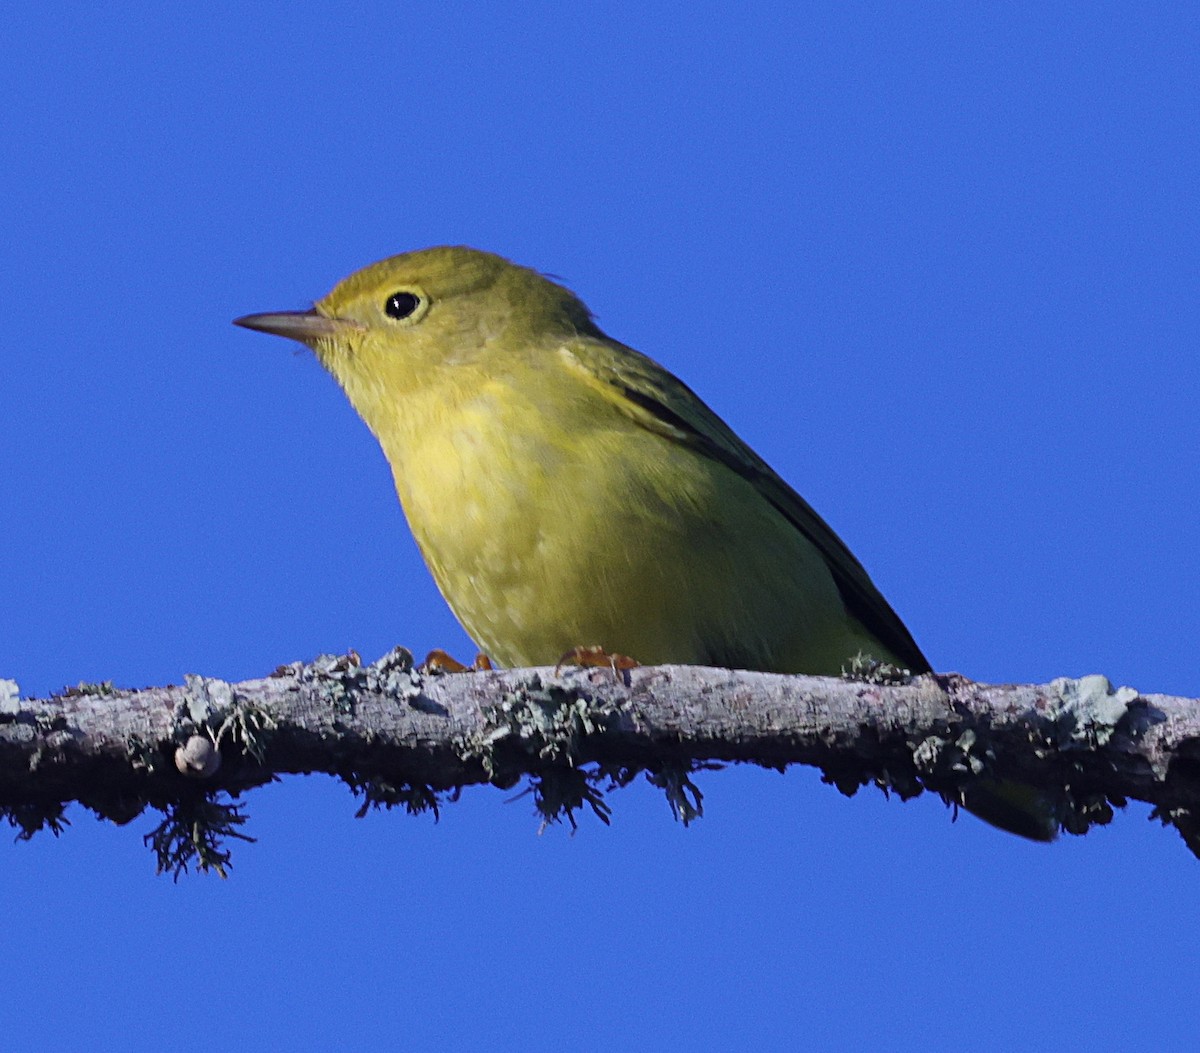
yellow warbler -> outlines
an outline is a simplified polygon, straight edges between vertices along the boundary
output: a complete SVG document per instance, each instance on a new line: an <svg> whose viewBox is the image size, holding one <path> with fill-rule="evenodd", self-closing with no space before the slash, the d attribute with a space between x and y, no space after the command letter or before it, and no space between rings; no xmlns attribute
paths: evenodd
<svg viewBox="0 0 1200 1053"><path fill-rule="evenodd" d="M383 448L411 529L445 598L479 647L505 665L552 664L573 648L590 644L649 663L690 663L769 671L837 674L860 651L919 673L931 668L912 637L849 550L815 511L682 382L649 358L603 334L582 302L553 280L492 254L464 247L439 247L391 257L347 277L310 311L249 315L236 323L308 344L336 379ZM1026 810L1010 821L988 818L1015 829Z"/></svg>

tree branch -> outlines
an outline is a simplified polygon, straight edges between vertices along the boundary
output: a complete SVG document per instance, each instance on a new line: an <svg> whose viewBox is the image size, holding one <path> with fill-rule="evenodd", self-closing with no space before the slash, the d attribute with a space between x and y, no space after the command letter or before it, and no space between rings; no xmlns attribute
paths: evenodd
<svg viewBox="0 0 1200 1053"><path fill-rule="evenodd" d="M836 679L674 666L640 668L619 675L608 669L533 669L434 675L414 671L410 653L399 647L370 666L353 654L284 666L267 678L236 683L189 676L185 685L129 691L87 683L44 700L20 699L12 681L0 681L0 813L26 838L41 828L62 829L64 804L75 801L115 822L128 822L149 806L164 812L165 820L149 837L163 870L224 869L245 817L231 797L287 773L323 772L342 778L369 807L434 810L465 785L488 782L507 788L526 776L544 822L569 821L585 806L608 822L607 792L645 772L685 822L700 814L700 796L689 773L728 762L747 762L780 769L795 763L814 765L845 794L871 782L906 799L929 788L953 804L975 777L1014 779L1038 789L1073 834L1112 819L1112 805L1142 799L1200 855L1200 702L1113 688L1103 677L1058 680L1046 685L984 685L953 674L905 678L869 663L860 678Z"/></svg>

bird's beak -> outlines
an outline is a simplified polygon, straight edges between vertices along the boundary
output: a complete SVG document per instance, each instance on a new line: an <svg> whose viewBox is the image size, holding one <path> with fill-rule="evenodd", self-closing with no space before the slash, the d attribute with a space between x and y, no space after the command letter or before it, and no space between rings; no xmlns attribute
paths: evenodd
<svg viewBox="0 0 1200 1053"><path fill-rule="evenodd" d="M364 330L363 326L348 319L325 316L314 310L252 314L235 319L233 324L246 328L281 336L309 344L325 339L335 338Z"/></svg>

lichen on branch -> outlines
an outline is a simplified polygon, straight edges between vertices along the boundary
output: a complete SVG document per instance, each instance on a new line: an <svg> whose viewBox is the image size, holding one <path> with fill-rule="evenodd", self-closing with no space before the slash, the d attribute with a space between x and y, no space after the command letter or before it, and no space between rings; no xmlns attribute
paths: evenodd
<svg viewBox="0 0 1200 1053"><path fill-rule="evenodd" d="M872 784L905 800L931 790L954 806L978 779L1017 780L1048 800L1063 830L1078 834L1110 818L1129 799L1142 799L1200 855L1200 702L1113 688L1104 677L1063 678L1044 685L985 685L951 674L910 678L861 669L845 678L789 676L692 667L526 669L448 674L421 673L406 650L400 647L367 665L355 653L282 666L266 678L236 683L190 675L182 686L119 691L110 683L77 685L46 699L22 699L12 681L0 681L0 814L26 839L41 829L63 832L65 804L76 801L104 818L125 824L150 807L165 817L148 837L161 869L177 874L192 867L226 872L230 840L247 840L242 794L286 774L324 772L343 780L361 800L360 815L376 807L437 814L465 786L487 782L508 790L524 780L542 825L563 821L574 827L581 812L611 820L611 792L644 774L684 823L700 817L702 796L693 778L701 770L739 761L780 769L799 763L819 767L825 780L847 795Z"/></svg>

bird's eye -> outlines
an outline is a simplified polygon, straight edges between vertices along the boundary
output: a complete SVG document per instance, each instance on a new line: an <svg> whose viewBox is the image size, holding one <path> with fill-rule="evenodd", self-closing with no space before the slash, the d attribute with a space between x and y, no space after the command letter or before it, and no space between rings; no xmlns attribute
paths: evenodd
<svg viewBox="0 0 1200 1053"><path fill-rule="evenodd" d="M401 291L392 294L385 303L385 313L389 316L396 319L405 319L412 315L420 305L421 301L419 296L411 292Z"/></svg>

